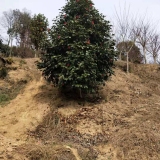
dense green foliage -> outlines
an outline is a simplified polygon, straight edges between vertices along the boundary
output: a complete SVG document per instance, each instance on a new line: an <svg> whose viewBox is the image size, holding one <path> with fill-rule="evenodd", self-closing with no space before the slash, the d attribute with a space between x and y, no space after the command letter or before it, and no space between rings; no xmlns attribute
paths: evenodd
<svg viewBox="0 0 160 160"><path fill-rule="evenodd" d="M13 26L11 30L11 34L12 33L14 38L16 39L16 43L20 45L19 46L24 48L27 47L29 48L31 43L29 36L30 34L30 25L32 17L31 16L30 12L26 10L21 11L19 10L13 10L14 21Z"/></svg>
<svg viewBox="0 0 160 160"><path fill-rule="evenodd" d="M98 86L108 79L113 73L112 68L114 60L116 56L116 52L114 50L114 40L112 39L111 28L109 21L104 20L104 16L99 13L95 8L91 0L69 0L65 6L63 7L60 15L54 22L52 27L50 31L50 35L51 41L52 46L47 49L47 53L42 56L41 60L38 64L39 69L43 69L43 74L47 80L53 82L57 86L61 88L65 87L69 87L80 91L80 93L93 93L97 91Z"/></svg>
<svg viewBox="0 0 160 160"><path fill-rule="evenodd" d="M2 55L4 56L8 56L10 51L10 47L8 45L4 44L3 43L2 39L0 39L0 53L4 54Z"/></svg>
<svg viewBox="0 0 160 160"><path fill-rule="evenodd" d="M48 31L47 29L48 25L48 21L47 19L44 15L40 14L37 14L39 15L36 15L32 18L30 26L30 33L31 31L30 35L31 41L34 45L36 50L39 50L45 48L46 42L48 38L48 33L47 35Z"/></svg>

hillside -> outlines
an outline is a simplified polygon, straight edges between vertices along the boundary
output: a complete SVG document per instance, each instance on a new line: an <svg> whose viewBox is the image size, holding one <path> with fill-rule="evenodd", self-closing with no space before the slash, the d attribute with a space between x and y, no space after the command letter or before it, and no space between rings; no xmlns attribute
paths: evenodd
<svg viewBox="0 0 160 160"><path fill-rule="evenodd" d="M126 62L116 62L115 74L106 84L100 92L101 98L93 102L89 102L78 99L73 100L69 93L65 96L60 93L53 85L49 84L41 77L41 73L37 70L34 62L38 59L23 59L14 58L14 62L12 66L8 66L9 72L7 78L0 81L0 155L0 159L6 160L10 159L17 160L89 160L149 160L160 160L160 71L160 67L156 65L130 64L130 74L124 73Z"/></svg>

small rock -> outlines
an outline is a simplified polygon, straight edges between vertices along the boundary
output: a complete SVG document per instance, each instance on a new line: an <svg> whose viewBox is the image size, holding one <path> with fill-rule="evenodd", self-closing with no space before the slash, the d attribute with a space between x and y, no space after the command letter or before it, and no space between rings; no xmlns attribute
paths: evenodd
<svg viewBox="0 0 160 160"><path fill-rule="evenodd" d="M0 157L4 152L4 150L0 150Z"/></svg>
<svg viewBox="0 0 160 160"><path fill-rule="evenodd" d="M11 153L7 153L7 157L8 159L12 159L13 157Z"/></svg>
<svg viewBox="0 0 160 160"><path fill-rule="evenodd" d="M17 148L18 146L18 144L13 144L12 146L13 148Z"/></svg>
<svg viewBox="0 0 160 160"><path fill-rule="evenodd" d="M9 152L12 152L13 150L13 148L12 147L8 147L6 150Z"/></svg>

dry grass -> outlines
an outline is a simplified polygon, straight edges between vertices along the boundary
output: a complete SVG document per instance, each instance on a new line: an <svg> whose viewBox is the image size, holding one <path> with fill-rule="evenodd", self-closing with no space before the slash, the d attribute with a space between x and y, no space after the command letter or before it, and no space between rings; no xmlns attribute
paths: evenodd
<svg viewBox="0 0 160 160"><path fill-rule="evenodd" d="M27 144L19 146L17 149L16 149L19 154L25 155L25 159L26 158L30 160L60 160L58 159L63 160L76 160L75 156L73 155L72 150L64 146L52 145L47 145L45 146L41 144L37 145L29 144L25 145Z"/></svg>

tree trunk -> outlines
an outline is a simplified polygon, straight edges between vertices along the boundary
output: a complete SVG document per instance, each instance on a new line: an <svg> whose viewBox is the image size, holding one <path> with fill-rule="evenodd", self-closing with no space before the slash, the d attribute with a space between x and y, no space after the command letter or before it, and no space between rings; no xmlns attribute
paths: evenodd
<svg viewBox="0 0 160 160"><path fill-rule="evenodd" d="M8 46L10 45L11 37L9 34Z"/></svg>
<svg viewBox="0 0 160 160"><path fill-rule="evenodd" d="M156 59L157 61L157 56L153 56L154 62L155 65L157 63Z"/></svg>
<svg viewBox="0 0 160 160"><path fill-rule="evenodd" d="M119 60L122 60L121 55L122 55L121 51L119 55Z"/></svg>
<svg viewBox="0 0 160 160"><path fill-rule="evenodd" d="M82 96L81 87L79 90L80 98L82 98Z"/></svg>
<svg viewBox="0 0 160 160"><path fill-rule="evenodd" d="M129 73L129 60L128 53L130 52L127 52L127 73Z"/></svg>
<svg viewBox="0 0 160 160"><path fill-rule="evenodd" d="M12 46L13 38L11 36L11 42L10 55L9 55L11 58L12 54Z"/></svg>
<svg viewBox="0 0 160 160"><path fill-rule="evenodd" d="M147 64L146 52L146 48L144 46L143 48L144 60L145 64Z"/></svg>

